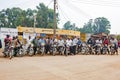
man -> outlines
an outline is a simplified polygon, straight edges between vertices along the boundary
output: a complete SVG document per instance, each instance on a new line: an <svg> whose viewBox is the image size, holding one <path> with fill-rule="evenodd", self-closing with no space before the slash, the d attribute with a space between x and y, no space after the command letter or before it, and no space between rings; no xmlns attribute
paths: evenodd
<svg viewBox="0 0 120 80"><path fill-rule="evenodd" d="M30 35L29 38L27 40L27 49L29 49L31 45L32 41L32 39Z"/></svg>
<svg viewBox="0 0 120 80"><path fill-rule="evenodd" d="M32 42L33 44L34 56L37 50L37 46L38 40L35 38L37 37L35 37Z"/></svg>
<svg viewBox="0 0 120 80"><path fill-rule="evenodd" d="M45 48L45 53L47 54L49 50L50 52L50 38L48 37L45 41L45 45L46 43Z"/></svg>
<svg viewBox="0 0 120 80"><path fill-rule="evenodd" d="M64 41L61 37L58 41L58 51L60 51L60 48L63 47L64 47Z"/></svg>
<svg viewBox="0 0 120 80"><path fill-rule="evenodd" d="M91 37L90 37L87 42L87 45L88 43L91 47L93 43L93 42Z"/></svg>
<svg viewBox="0 0 120 80"><path fill-rule="evenodd" d="M110 43L110 44L114 44L115 45L114 48L116 51L118 55L118 43L117 39L113 38L111 38Z"/></svg>
<svg viewBox="0 0 120 80"><path fill-rule="evenodd" d="M12 44L14 51L13 57L14 56L16 56L17 55L18 45L17 37L13 37L12 42L11 46Z"/></svg>
<svg viewBox="0 0 120 80"><path fill-rule="evenodd" d="M2 43L0 38L0 48L2 48Z"/></svg>
<svg viewBox="0 0 120 80"><path fill-rule="evenodd" d="M73 54L76 55L76 47L78 40L76 37L73 39Z"/></svg>
<svg viewBox="0 0 120 80"><path fill-rule="evenodd" d="M70 54L73 55L73 42L69 37L66 41L66 47L67 45L70 49Z"/></svg>
<svg viewBox="0 0 120 80"><path fill-rule="evenodd" d="M5 58L7 55L6 56L5 51L7 51L7 48L8 50L11 44L11 40L12 41L9 35L6 35L6 38L4 39L5 47L3 53Z"/></svg>

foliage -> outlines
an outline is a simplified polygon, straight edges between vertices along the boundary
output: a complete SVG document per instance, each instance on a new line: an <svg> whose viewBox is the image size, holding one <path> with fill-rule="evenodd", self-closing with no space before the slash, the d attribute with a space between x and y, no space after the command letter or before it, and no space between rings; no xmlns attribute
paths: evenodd
<svg viewBox="0 0 120 80"><path fill-rule="evenodd" d="M96 18L94 21L92 19L88 20L90 21L84 25L83 28L80 28L80 31L84 33L99 33L103 32L108 34L109 33L111 32L109 30L111 27L110 23L107 18L101 17Z"/></svg>
<svg viewBox="0 0 120 80"><path fill-rule="evenodd" d="M63 29L66 30L72 30L79 31L79 30L78 26L77 28L74 22L72 25L70 21L68 21L64 24Z"/></svg>
<svg viewBox="0 0 120 80"><path fill-rule="evenodd" d="M20 25L22 26L33 27L34 23L34 13L38 14L36 16L36 27L45 28L53 28L53 9L50 9L47 7L42 3L41 3L37 6L35 7L38 9L33 10L29 8L30 9L24 10L23 10L19 8L15 8L15 7L11 9L9 8L5 9L7 10L3 9L1 12L0 10L0 27L7 27L14 28ZM58 13L56 14L57 18L57 24L59 20L58 17Z"/></svg>

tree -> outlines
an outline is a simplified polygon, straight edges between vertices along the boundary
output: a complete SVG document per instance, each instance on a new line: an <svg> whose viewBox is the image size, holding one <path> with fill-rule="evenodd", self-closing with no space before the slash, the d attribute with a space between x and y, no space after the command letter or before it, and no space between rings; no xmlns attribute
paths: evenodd
<svg viewBox="0 0 120 80"><path fill-rule="evenodd" d="M100 18L96 18L94 21L94 24L93 29L95 32L93 33L98 33L103 32L108 34L109 33L111 32L109 30L111 27L110 23L107 18L102 17L98 17Z"/></svg>
<svg viewBox="0 0 120 80"><path fill-rule="evenodd" d="M84 28L80 28L80 32L85 33L93 33L93 20L91 19L87 22L89 23L85 23L83 27Z"/></svg>
<svg viewBox="0 0 120 80"><path fill-rule="evenodd" d="M99 17L94 20L90 19L88 23L84 23L86 24L82 27L84 28L80 28L80 32L85 33L99 33L103 32L108 34L111 32L109 30L111 27L110 23L107 18L101 17Z"/></svg>
<svg viewBox="0 0 120 80"><path fill-rule="evenodd" d="M48 9L48 7L47 7L42 3L40 3L37 7L37 12L38 10L37 17L37 27L46 28L53 28L54 21L53 23L54 20L53 17L53 13L54 13L53 9ZM59 20L58 16L58 13L56 13L57 22L57 24Z"/></svg>
<svg viewBox="0 0 120 80"><path fill-rule="evenodd" d="M38 8L33 10L31 9L30 8L26 10L21 10L23 9L17 8L15 7L10 9L10 8L5 9L7 10L3 9L4 10L0 11L0 27L8 27L15 28L20 25L22 26L33 27L34 23L34 15L32 14L37 13L36 18L36 27L43 28L53 28L53 23L54 25L53 20L53 14L54 10L52 9L50 9L47 7L42 3L41 3L37 6L35 7ZM58 13L56 13L57 22L58 24L59 19L58 17Z"/></svg>
<svg viewBox="0 0 120 80"><path fill-rule="evenodd" d="M71 24L71 23L72 22L68 21L63 25L63 29L66 30L70 30L79 31L79 28L76 27L75 23Z"/></svg>
<svg viewBox="0 0 120 80"><path fill-rule="evenodd" d="M2 11L0 11L0 17L1 19L0 19L0 27L12 27L15 28L17 26L22 23L22 20L23 20L23 16L22 16L22 9L19 8L12 8L12 9L7 8L6 10L2 10ZM19 19L20 19L20 20ZM19 21L18 20L19 20Z"/></svg>

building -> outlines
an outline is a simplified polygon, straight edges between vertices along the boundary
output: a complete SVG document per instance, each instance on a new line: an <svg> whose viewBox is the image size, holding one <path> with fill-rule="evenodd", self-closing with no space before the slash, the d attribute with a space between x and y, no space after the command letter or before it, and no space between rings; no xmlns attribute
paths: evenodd
<svg viewBox="0 0 120 80"><path fill-rule="evenodd" d="M35 29L31 27L25 27L19 26L17 27L19 39L21 40L25 37L37 35L35 36L40 37L48 37L52 38L53 36L53 29L37 28L35 28ZM63 37L67 38L68 37L72 37L77 36L75 37L80 37L80 32L79 31L65 30L56 29L56 37L58 38L62 36Z"/></svg>

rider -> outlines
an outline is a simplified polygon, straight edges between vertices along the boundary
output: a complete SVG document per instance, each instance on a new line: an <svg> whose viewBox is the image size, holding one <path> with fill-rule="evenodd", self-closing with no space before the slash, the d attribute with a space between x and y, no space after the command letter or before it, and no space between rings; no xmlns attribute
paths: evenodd
<svg viewBox="0 0 120 80"><path fill-rule="evenodd" d="M0 38L0 48L2 48L2 43Z"/></svg>
<svg viewBox="0 0 120 80"><path fill-rule="evenodd" d="M93 45L93 41L91 37L90 37L87 42L87 45L88 43L91 47Z"/></svg>
<svg viewBox="0 0 120 80"><path fill-rule="evenodd" d="M111 38L110 43L110 44L114 44L114 48L118 54L118 43L117 39L113 38ZM111 47L110 46L110 48L111 48Z"/></svg>
<svg viewBox="0 0 120 80"><path fill-rule="evenodd" d="M107 48L108 54L109 52L108 46L109 42L107 38L104 38L103 42L103 46L102 51L103 53L103 48Z"/></svg>
<svg viewBox="0 0 120 80"><path fill-rule="evenodd" d="M78 41L78 40L75 36L73 39L73 54L76 55L76 48Z"/></svg>
<svg viewBox="0 0 120 80"><path fill-rule="evenodd" d="M32 40L34 53L34 56L37 50L37 43L38 41L36 37Z"/></svg>
<svg viewBox="0 0 120 80"><path fill-rule="evenodd" d="M18 47L17 37L14 37L13 35L12 44L14 52L13 56L16 56L17 55L17 51Z"/></svg>
<svg viewBox="0 0 120 80"><path fill-rule="evenodd" d="M29 49L31 47L32 39L30 35L29 38L27 40L27 46L28 44L27 49Z"/></svg>
<svg viewBox="0 0 120 80"><path fill-rule="evenodd" d="M70 51L70 54L73 55L73 42L69 37L66 41L66 46L68 46Z"/></svg>
<svg viewBox="0 0 120 80"><path fill-rule="evenodd" d="M6 38L4 39L5 47L3 53L4 53L4 57L8 56L7 55L6 56L5 51L9 48L11 44L11 40L10 35L6 35Z"/></svg>
<svg viewBox="0 0 120 80"><path fill-rule="evenodd" d="M50 38L48 37L45 41L45 45L46 43L45 48L45 53L47 54L49 50L50 52Z"/></svg>
<svg viewBox="0 0 120 80"><path fill-rule="evenodd" d="M64 39L63 41L62 36L58 41L58 52L62 46L63 48L64 46Z"/></svg>
<svg viewBox="0 0 120 80"><path fill-rule="evenodd" d="M45 46L45 40L42 36L41 39L39 39L38 43L39 41L39 46L41 49L41 46Z"/></svg>

